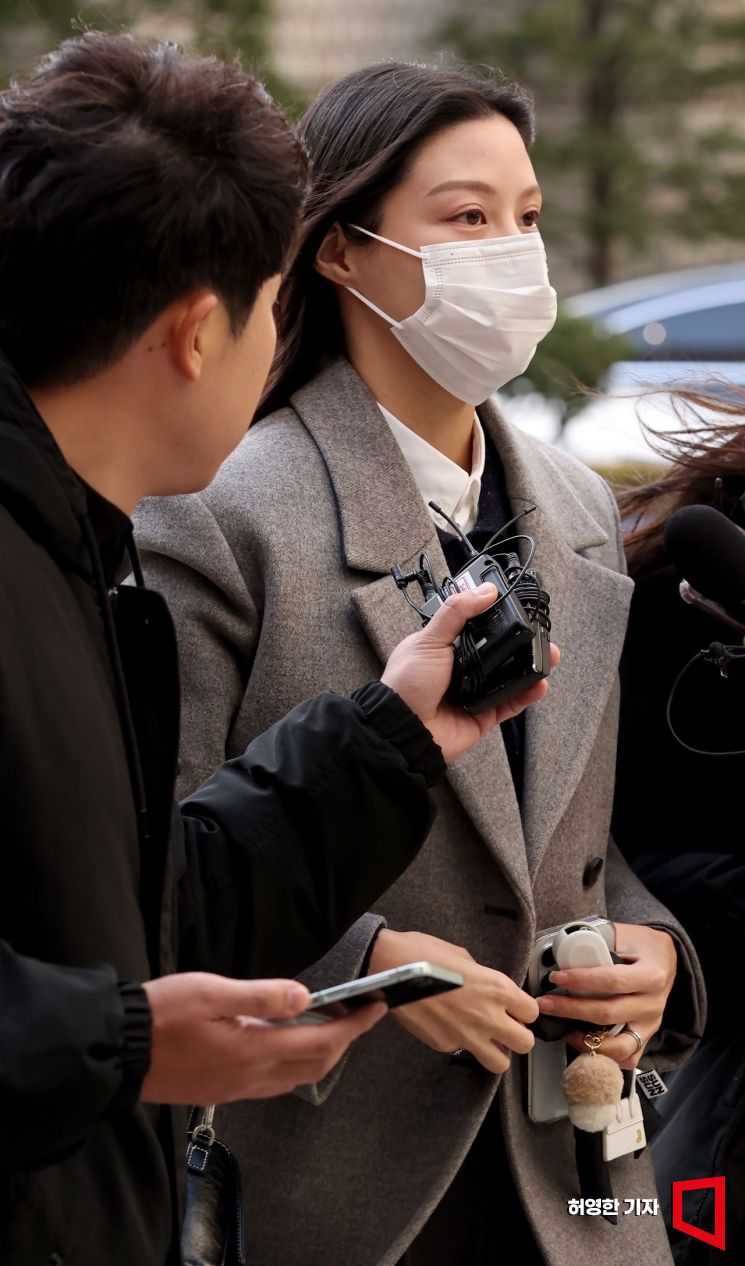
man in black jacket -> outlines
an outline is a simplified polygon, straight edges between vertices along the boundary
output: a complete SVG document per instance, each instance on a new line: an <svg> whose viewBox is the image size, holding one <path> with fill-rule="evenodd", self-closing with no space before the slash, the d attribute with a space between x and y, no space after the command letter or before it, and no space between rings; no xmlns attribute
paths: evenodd
<svg viewBox="0 0 745 1266"><path fill-rule="evenodd" d="M275 337L272 309L304 186L304 161L283 117L237 65L187 58L175 47L89 33L50 54L27 83L0 96L0 805L3 827L3 880L0 895L0 1261L6 1266L157 1266L178 1261L180 1116L167 1105L273 1095L321 1078L382 1009L324 1027L272 1028L255 1019L292 1016L307 1004L307 990L291 981L226 980L223 975L294 974L321 955L413 859L432 821L428 789L445 766L506 715L492 711L477 720L442 702L452 669L452 640L469 617L493 602L494 589L459 597L394 653L381 680L345 699L328 692L302 705L218 772L177 810L172 801L178 746L178 682L175 637L165 603L141 584L128 515L142 495L193 491L207 484L249 423L272 359ZM298 577L298 655L303 650L302 577ZM542 697L544 684L523 696L514 710ZM119 587L132 566L139 584Z"/></svg>

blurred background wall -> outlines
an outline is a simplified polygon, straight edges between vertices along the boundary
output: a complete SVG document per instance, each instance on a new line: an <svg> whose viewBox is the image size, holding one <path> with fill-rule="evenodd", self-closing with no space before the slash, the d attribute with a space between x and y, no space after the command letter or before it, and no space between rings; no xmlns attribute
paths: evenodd
<svg viewBox="0 0 745 1266"><path fill-rule="evenodd" d="M544 343L524 380L510 386L508 407L520 423L570 445L595 462L644 456L634 406L598 414L576 389L576 381L635 395L642 383L700 385L710 379L745 384L745 0L522 0L129 0L0 0L0 77L24 71L54 41L85 24L173 39L195 49L224 53L238 48L295 118L322 85L379 58L461 59L486 74L496 69L529 85L536 98L539 133L533 157L545 195L541 229L547 244L552 278L564 303L557 329Z"/></svg>

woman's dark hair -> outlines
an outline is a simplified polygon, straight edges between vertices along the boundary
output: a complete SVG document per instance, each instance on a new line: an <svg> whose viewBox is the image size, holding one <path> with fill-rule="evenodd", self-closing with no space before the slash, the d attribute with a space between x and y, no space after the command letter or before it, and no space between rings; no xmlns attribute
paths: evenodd
<svg viewBox="0 0 745 1266"><path fill-rule="evenodd" d="M314 270L314 258L329 228L338 220L350 240L366 244L368 239L348 226L351 221L376 232L380 225L382 200L402 179L424 141L451 125L496 114L509 118L529 147L534 137L533 101L527 90L495 77L483 78L465 69L386 61L354 72L321 93L299 122L299 135L308 150L311 171L310 186L298 238L297 251L278 298L278 350L259 414L264 415L285 404L292 392L315 375L325 358L344 349L344 334L333 286Z"/></svg>
<svg viewBox="0 0 745 1266"><path fill-rule="evenodd" d="M284 117L260 84L234 61L190 57L172 43L147 44L131 36L90 32L64 42L43 60L25 83L15 83L0 96L0 347L28 384L71 382L85 378L118 359L168 305L197 287L211 288L225 303L235 335L246 322L262 284L284 267L305 189L307 167L303 152Z"/></svg>
<svg viewBox="0 0 745 1266"><path fill-rule="evenodd" d="M671 514L682 507L694 504L712 505L729 515L735 514L743 527L741 499L745 493L745 392L729 387L726 394L680 391L675 393L676 406L683 428L663 435L643 427L654 449L671 464L657 481L624 490L617 497L626 528L625 547L630 574L635 577L664 568L669 563L664 548L664 528ZM713 415L714 420L708 420L702 414Z"/></svg>

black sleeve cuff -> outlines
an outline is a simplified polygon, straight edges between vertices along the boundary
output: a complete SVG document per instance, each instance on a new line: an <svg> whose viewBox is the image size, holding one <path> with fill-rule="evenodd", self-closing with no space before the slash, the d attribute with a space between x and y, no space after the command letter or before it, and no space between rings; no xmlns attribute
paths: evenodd
<svg viewBox="0 0 745 1266"><path fill-rule="evenodd" d="M116 1107L128 1109L137 1101L143 1081L150 1064L152 1041L152 1016L147 995L142 986L133 982L119 982L118 987L124 1010L123 1030L123 1046L121 1054L122 1079L114 1101Z"/></svg>
<svg viewBox="0 0 745 1266"><path fill-rule="evenodd" d="M433 786L445 771L446 765L441 750L429 731L399 695L379 681L372 681L361 687L352 694L351 699L360 706L379 735L396 746L414 771L421 774L428 788Z"/></svg>

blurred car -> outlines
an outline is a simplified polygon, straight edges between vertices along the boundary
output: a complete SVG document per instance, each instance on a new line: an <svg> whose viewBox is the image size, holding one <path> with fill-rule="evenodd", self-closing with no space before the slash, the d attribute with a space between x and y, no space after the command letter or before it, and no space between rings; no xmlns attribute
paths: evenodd
<svg viewBox="0 0 745 1266"><path fill-rule="evenodd" d="M691 362L732 364L741 376L745 368L745 262L679 271L634 280L578 295L566 300L563 306L566 313L595 321L610 332L623 334L638 354L638 359L646 368L650 363Z"/></svg>
<svg viewBox="0 0 745 1266"><path fill-rule="evenodd" d="M605 385L605 398L593 401L568 423L560 440L565 447L591 464L605 465L651 456L639 419L657 430L674 429L680 422L665 387L703 389L727 395L745 386L745 262L678 271L641 278L574 296L563 303L565 313L593 321L604 331L625 336L636 357L613 366ZM556 416L539 398L531 397L499 402L517 425L550 439L556 435ZM659 393L642 399L650 387Z"/></svg>

